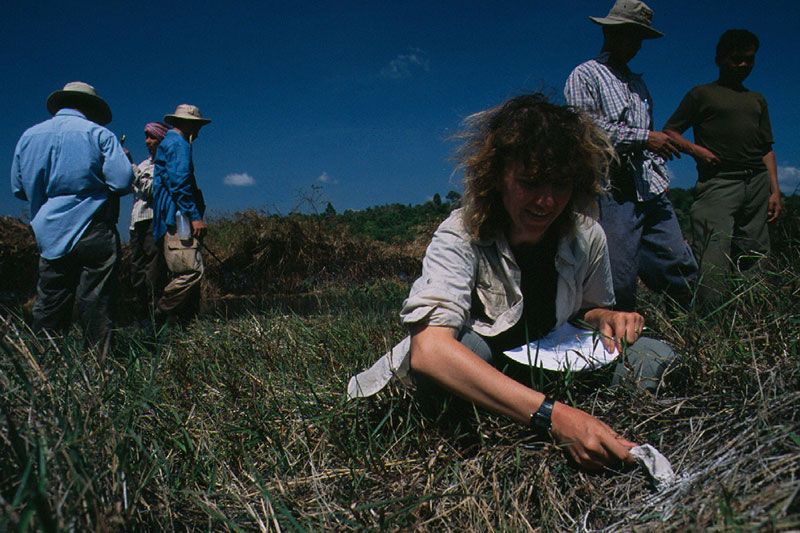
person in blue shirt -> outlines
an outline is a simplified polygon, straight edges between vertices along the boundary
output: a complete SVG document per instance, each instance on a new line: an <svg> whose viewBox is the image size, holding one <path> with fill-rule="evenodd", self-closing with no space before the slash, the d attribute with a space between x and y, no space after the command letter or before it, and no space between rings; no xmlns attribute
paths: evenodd
<svg viewBox="0 0 800 533"><path fill-rule="evenodd" d="M120 244L116 226L119 209L119 197L129 193L133 177L131 164L114 134L103 126L111 121L111 109L89 84L72 81L48 97L47 108L54 117L30 128L19 138L13 158L11 172L11 188L15 197L29 202L31 223L40 252L36 302L33 308L33 330L54 333L68 329L76 299L86 344L107 351L111 339L112 323L111 314Z"/></svg>
<svg viewBox="0 0 800 533"><path fill-rule="evenodd" d="M202 117L198 107L188 104L180 104L174 113L166 115L163 121L173 127L165 136L156 150L153 174L153 238L157 241L163 239L163 253L170 279L163 291L156 308L156 319L170 321L190 319L197 311L200 298L200 283L204 270L200 243L206 231L206 225L203 219L205 208L202 192L197 186L192 157L192 144L199 134L201 128L212 121ZM179 230L180 221L190 228L183 236Z"/></svg>

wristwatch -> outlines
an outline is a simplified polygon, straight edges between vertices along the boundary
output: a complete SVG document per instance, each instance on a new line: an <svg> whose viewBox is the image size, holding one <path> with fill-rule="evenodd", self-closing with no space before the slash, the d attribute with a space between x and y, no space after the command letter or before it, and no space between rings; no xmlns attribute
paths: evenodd
<svg viewBox="0 0 800 533"><path fill-rule="evenodd" d="M551 420L552 411L555 403L553 399L546 397L537 411L531 415L529 424L531 431L540 436L550 436Z"/></svg>

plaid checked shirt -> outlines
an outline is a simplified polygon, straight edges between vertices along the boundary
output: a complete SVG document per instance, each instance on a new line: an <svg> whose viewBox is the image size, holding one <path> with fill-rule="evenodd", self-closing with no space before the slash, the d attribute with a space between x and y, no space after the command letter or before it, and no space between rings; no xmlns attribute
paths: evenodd
<svg viewBox="0 0 800 533"><path fill-rule="evenodd" d="M153 219L152 198L152 184L154 161L149 157L139 164L133 167L134 173L133 189L134 201L132 209L131 218L130 229L133 230L136 223L142 221Z"/></svg>
<svg viewBox="0 0 800 533"><path fill-rule="evenodd" d="M621 72L608 65L608 53L604 52L594 59L581 64L574 69L567 80L564 91L567 103L588 113L608 135L618 154L623 165L627 165L633 176L638 200L642 201L650 199L666 191L669 185L669 177L662 158L646 149L645 145L652 123L652 99L641 75L633 73L626 67Z"/></svg>

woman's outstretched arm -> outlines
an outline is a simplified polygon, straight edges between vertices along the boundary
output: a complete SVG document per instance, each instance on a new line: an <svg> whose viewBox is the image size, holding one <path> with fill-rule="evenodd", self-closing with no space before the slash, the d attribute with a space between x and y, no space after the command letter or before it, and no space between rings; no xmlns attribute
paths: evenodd
<svg viewBox="0 0 800 533"><path fill-rule="evenodd" d="M479 406L508 417L527 427L532 413L537 411L545 399L544 395L510 378L479 357L456 339L456 330L449 327L419 325L412 328L411 345L411 366L413 370L432 379L446 389ZM551 431L557 442L565 446L575 461L584 468L595 469L613 465L620 461L633 462L628 450L636 444L621 437L606 424L581 410L556 402L551 416L552 426Z"/></svg>

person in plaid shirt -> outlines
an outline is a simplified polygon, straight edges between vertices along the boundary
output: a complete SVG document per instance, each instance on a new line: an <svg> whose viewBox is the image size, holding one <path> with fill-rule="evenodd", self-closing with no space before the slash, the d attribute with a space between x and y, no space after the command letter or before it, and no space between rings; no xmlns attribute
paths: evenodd
<svg viewBox="0 0 800 533"><path fill-rule="evenodd" d="M697 264L682 235L673 207L666 194L670 182L664 162L680 154L674 141L664 133L652 129L652 99L642 76L631 72L627 65L640 49L642 40L663 37L651 24L653 12L645 3L635 0L617 0L607 17L589 17L603 27L604 41L602 51L596 58L578 65L569 76L564 91L567 103L586 112L607 134L617 153L619 160L610 171L610 191L599 199L599 221L607 236L617 310L635 310L636 282L638 276L651 290L664 291L683 307L689 306L691 299L691 286L697 275Z"/></svg>

